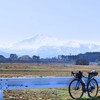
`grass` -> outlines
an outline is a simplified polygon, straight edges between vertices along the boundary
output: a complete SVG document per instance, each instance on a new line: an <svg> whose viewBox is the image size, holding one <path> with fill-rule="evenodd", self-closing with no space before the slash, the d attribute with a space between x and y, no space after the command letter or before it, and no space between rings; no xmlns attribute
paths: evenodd
<svg viewBox="0 0 100 100"><path fill-rule="evenodd" d="M56 89L58 90L54 89L31 89L27 90L12 90L4 91L4 95L5 93L4 97L5 99L3 100L73 100L69 95L68 91L66 90L68 89ZM89 99L85 93L84 96L80 99L76 99L79 100L100 100L100 96L98 96L94 98L90 99L90 97ZM57 92L57 96L56 94Z"/></svg>
<svg viewBox="0 0 100 100"><path fill-rule="evenodd" d="M96 70L99 72L100 72L100 66L65 66L67 67L56 65L41 65L25 64L0 64L0 77L36 77L57 76L69 76L71 75L71 71L79 71L79 70L84 72L85 75L87 75L87 71L88 72L95 69ZM58 90L56 91L57 90L55 89L30 89L28 90L8 90L4 91L4 100L73 100L69 95L68 90L66 89L57 89ZM100 100L100 94L99 92L97 97L92 99L88 98L86 94L84 95L82 99L78 99L81 100ZM57 95L56 94L56 93L57 91ZM100 73L99 74L100 76Z"/></svg>

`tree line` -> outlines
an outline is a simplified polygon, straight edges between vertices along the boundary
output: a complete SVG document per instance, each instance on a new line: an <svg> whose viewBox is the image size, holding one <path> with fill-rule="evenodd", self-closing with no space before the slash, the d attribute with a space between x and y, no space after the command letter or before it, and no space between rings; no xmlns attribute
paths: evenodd
<svg viewBox="0 0 100 100"><path fill-rule="evenodd" d="M42 58L39 56L34 55L31 57L28 55L24 55L20 57L17 56L17 54L9 54L11 55L7 58L6 58L2 55L0 55L0 63L66 63L77 64L81 64L85 65L86 64L87 65L91 62L100 62L100 52L87 52L83 54L73 55L58 55L57 57L47 58Z"/></svg>

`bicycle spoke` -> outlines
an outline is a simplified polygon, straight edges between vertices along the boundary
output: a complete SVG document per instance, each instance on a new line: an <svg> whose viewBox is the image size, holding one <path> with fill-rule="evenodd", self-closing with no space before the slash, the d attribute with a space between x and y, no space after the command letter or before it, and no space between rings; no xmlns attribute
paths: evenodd
<svg viewBox="0 0 100 100"><path fill-rule="evenodd" d="M87 87L89 97L95 97L97 95L98 91L98 84L96 80L95 79L91 79L88 84Z"/></svg>
<svg viewBox="0 0 100 100"><path fill-rule="evenodd" d="M83 94L82 87L82 83L78 80L77 79L73 80L70 84L69 89L70 96L75 99L77 98L81 98Z"/></svg>

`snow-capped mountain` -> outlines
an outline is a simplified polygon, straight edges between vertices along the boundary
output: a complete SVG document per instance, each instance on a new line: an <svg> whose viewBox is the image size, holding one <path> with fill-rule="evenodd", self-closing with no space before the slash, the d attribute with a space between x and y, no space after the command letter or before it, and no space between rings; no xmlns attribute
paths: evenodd
<svg viewBox="0 0 100 100"><path fill-rule="evenodd" d="M9 50L9 48L5 50L3 49L5 52L14 53L18 54L19 55L26 55L26 54L31 56L35 55L39 55L41 57L52 57L63 54L66 55L72 54L73 55L81 53L90 52L95 52L95 51L97 52L98 51L99 53L100 49L100 44L98 43L89 42L79 41L74 41L76 40L70 41L65 39L55 38L57 37L46 36L42 34L39 34L35 35L35 36L31 38L25 39L19 42L12 45L12 48L11 46Z"/></svg>

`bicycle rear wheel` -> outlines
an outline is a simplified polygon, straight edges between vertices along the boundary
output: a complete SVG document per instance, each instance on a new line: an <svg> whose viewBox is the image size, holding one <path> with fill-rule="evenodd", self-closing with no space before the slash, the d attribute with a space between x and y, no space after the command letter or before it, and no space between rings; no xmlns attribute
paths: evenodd
<svg viewBox="0 0 100 100"><path fill-rule="evenodd" d="M69 93L72 98L74 99L78 99L82 97L84 92L83 93L83 88L82 81L79 80L79 79L75 79L71 81L69 85L69 89L68 87L69 91Z"/></svg>
<svg viewBox="0 0 100 100"><path fill-rule="evenodd" d="M96 96L97 96L98 92L98 82L93 78L94 79L90 79L87 85L87 90L88 96L92 98Z"/></svg>

